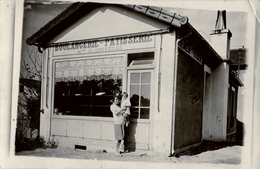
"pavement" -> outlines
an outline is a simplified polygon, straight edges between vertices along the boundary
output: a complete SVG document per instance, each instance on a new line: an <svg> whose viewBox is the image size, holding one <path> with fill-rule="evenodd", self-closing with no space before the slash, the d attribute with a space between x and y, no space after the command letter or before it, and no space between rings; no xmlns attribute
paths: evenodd
<svg viewBox="0 0 260 169"><path fill-rule="evenodd" d="M170 157L150 151L143 150L139 150L132 152L123 153L122 156L115 156L112 148L110 149L104 149L97 146L88 146L86 150L78 149L74 149L66 147L49 148L44 149L40 148L33 151L24 151L15 153L14 159L22 159L18 165L16 161L11 162L12 166L11 168L35 168L85 168L121 168L176 168L190 168L194 169L198 168L201 169L216 168L220 169L225 168L241 168L241 157L244 147L239 145L233 145L209 143L210 144L204 144L194 149L190 149L175 156Z"/></svg>

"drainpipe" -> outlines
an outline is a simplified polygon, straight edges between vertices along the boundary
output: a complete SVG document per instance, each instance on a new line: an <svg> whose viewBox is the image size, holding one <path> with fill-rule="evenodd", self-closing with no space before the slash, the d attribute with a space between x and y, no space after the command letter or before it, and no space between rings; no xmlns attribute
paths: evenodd
<svg viewBox="0 0 260 169"><path fill-rule="evenodd" d="M49 102L48 104L49 100L49 87L50 89L49 84L50 78L49 71L50 68L49 67L50 62L49 64L50 60L50 54L49 47L47 51L46 49L47 53L46 51L47 55L47 61L46 65L47 63L46 69L47 67L46 80L46 108L49 108Z"/></svg>
<svg viewBox="0 0 260 169"><path fill-rule="evenodd" d="M175 54L174 71L174 79L173 92L173 96L175 96L173 102L172 113L175 112L175 111L176 105L175 107L176 101L176 90L177 78L177 74L178 54L179 54L178 50L179 42L184 39L188 37L192 34L192 32L188 32L190 33L185 36L176 40L175 47ZM173 156L174 149L173 144L174 136L173 138L174 130L173 132L174 126L173 128L174 123L174 119L175 119L174 115L172 114L171 125L172 129L171 130L171 138L170 153L169 157ZM176 36L177 38L177 33Z"/></svg>
<svg viewBox="0 0 260 169"><path fill-rule="evenodd" d="M161 33L160 51L159 57L158 72L158 95L157 100L158 98L157 103L157 109L159 113L160 111L160 100L161 86L161 63L162 49L163 36Z"/></svg>

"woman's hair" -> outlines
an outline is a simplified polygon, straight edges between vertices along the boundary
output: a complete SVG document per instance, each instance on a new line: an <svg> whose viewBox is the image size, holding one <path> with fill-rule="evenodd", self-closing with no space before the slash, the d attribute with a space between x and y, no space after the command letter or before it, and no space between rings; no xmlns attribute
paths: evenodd
<svg viewBox="0 0 260 169"><path fill-rule="evenodd" d="M112 96L114 97L112 98L111 102L114 102L115 98L118 98L116 99L121 100L121 96L120 93L118 93Z"/></svg>

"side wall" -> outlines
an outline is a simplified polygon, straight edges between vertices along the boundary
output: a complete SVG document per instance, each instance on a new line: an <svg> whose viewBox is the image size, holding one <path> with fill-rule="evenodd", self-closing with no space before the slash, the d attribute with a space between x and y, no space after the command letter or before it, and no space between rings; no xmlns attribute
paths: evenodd
<svg viewBox="0 0 260 169"><path fill-rule="evenodd" d="M203 66L181 50L179 50L178 60L177 77L177 92L176 99L175 122L175 126L174 130L175 134L174 141L174 150L195 144L201 142L202 130L203 93L204 79Z"/></svg>
<svg viewBox="0 0 260 169"><path fill-rule="evenodd" d="M229 66L227 63L223 63L218 66L206 80L205 93L203 112L203 139L205 140L218 141L223 141L226 139L227 117L228 105L227 107L228 99L228 91L229 85L228 80L229 76L228 75Z"/></svg>

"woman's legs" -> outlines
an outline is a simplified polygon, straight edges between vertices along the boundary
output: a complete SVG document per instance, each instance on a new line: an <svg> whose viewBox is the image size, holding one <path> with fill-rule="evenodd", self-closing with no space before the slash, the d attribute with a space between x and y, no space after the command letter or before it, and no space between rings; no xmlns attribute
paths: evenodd
<svg viewBox="0 0 260 169"><path fill-rule="evenodd" d="M124 152L124 137L125 135L124 124L116 124L114 125L115 133L116 144L115 147L115 155L120 155L120 150Z"/></svg>
<svg viewBox="0 0 260 169"><path fill-rule="evenodd" d="M124 144L125 146L124 141L125 140L121 140L120 147L120 151L122 152L126 151L123 149L125 149Z"/></svg>
<svg viewBox="0 0 260 169"><path fill-rule="evenodd" d="M120 154L120 150L121 140L116 140L115 150L115 154L118 155Z"/></svg>

